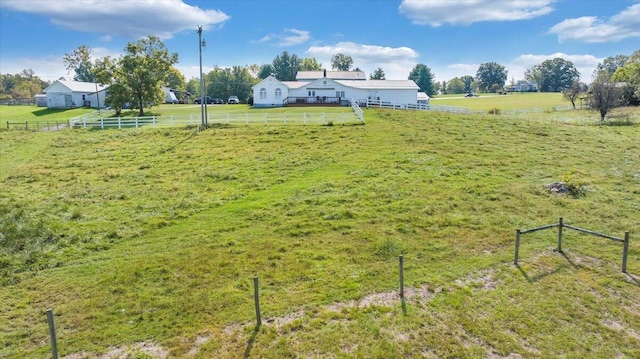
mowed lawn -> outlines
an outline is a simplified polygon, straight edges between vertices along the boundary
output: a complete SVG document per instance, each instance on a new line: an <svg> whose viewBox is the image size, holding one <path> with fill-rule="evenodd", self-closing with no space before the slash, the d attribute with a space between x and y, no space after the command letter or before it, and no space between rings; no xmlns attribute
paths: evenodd
<svg viewBox="0 0 640 359"><path fill-rule="evenodd" d="M364 126L229 126L199 132L191 128L92 131L68 130L46 132L0 131L0 222L4 231L0 247L0 358L37 358L50 356L45 309L55 310L59 353L74 358L122 354L130 357L259 358L308 357L362 358L403 357L463 358L640 357L640 347L640 126L568 125L550 118L525 120L506 117L368 109ZM630 231L628 274L621 273L622 245L607 239L564 230L563 254L556 251L557 228L522 236L519 267L513 265L515 231L555 223L561 217L569 224L619 237ZM585 185L581 196L551 194L544 186L564 179ZM256 328L253 277L260 281L261 327ZM405 301L398 297L398 256L404 259Z"/></svg>
<svg viewBox="0 0 640 359"><path fill-rule="evenodd" d="M557 106L564 107L571 106L571 102L563 98L562 93L509 93L506 95L500 95L492 93L481 93L476 96L470 98L464 97L464 94L456 95L436 96L430 100L432 105L444 105L464 107L474 111L488 111L494 109L506 110L535 109L539 109L542 111L550 111Z"/></svg>

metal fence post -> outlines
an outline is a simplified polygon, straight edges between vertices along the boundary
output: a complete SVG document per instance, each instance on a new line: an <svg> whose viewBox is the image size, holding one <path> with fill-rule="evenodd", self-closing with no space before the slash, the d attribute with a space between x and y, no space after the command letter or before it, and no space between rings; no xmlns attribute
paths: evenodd
<svg viewBox="0 0 640 359"><path fill-rule="evenodd" d="M53 359L58 359L56 333L54 319L53 314L53 310L51 309L47 309L46 313L48 321L49 327L49 331L51 339L51 347Z"/></svg>
<svg viewBox="0 0 640 359"><path fill-rule="evenodd" d="M400 294L400 298L404 298L404 287L403 262L403 255L400 255L399 258L399 284Z"/></svg>
<svg viewBox="0 0 640 359"><path fill-rule="evenodd" d="M559 219L558 242L558 251L562 253L562 241L563 223L563 219L561 216Z"/></svg>
<svg viewBox="0 0 640 359"><path fill-rule="evenodd" d="M516 241L515 250L514 261L514 265L518 265L519 248L520 244L520 229L516 230Z"/></svg>
<svg viewBox="0 0 640 359"><path fill-rule="evenodd" d="M259 302L259 289L258 285L259 283L258 278L256 275L253 279L254 283L254 295L255 307L256 315L257 327L261 326L261 318Z"/></svg>
<svg viewBox="0 0 640 359"><path fill-rule="evenodd" d="M623 254L622 267L622 271L623 273L627 273L627 268L626 270L627 264L628 247L629 243L629 231L625 232L625 236L623 246Z"/></svg>

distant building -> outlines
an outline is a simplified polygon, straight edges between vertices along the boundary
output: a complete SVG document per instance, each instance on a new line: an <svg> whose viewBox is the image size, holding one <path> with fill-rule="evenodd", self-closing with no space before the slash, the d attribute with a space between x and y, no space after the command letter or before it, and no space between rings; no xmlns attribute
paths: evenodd
<svg viewBox="0 0 640 359"><path fill-rule="evenodd" d="M519 80L515 85L511 85L506 87L507 92L536 92L538 91L538 87L537 83L523 80Z"/></svg>
<svg viewBox="0 0 640 359"><path fill-rule="evenodd" d="M363 71L328 71L299 71L296 77L296 81L279 81L274 76L270 76L253 86L253 107L306 106L310 105L317 106L321 105L346 106L351 99L360 103L365 103L369 100L384 103L409 104L417 104L419 88L413 80L368 80Z"/></svg>
<svg viewBox="0 0 640 359"><path fill-rule="evenodd" d="M88 107L96 108L105 106L106 88L108 87L95 83L61 80L57 80L42 91L46 97L46 107L51 108L65 108Z"/></svg>

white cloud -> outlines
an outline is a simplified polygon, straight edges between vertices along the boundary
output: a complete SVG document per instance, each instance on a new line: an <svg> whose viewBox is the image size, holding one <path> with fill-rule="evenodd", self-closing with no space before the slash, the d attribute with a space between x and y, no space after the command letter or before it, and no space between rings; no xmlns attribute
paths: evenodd
<svg viewBox="0 0 640 359"><path fill-rule="evenodd" d="M89 0L68 0L62 1L40 0L3 0L0 5L2 7L18 11L36 14L50 18L51 22L62 27L83 32L104 34L103 37L120 36L126 38L140 38L150 35L154 35L164 39L172 38L173 34L188 30L195 30L195 24L201 24L205 30L214 25L219 25L231 18L226 14L217 10L206 10L186 4L181 0L139 0L117 1Z"/></svg>
<svg viewBox="0 0 640 359"><path fill-rule="evenodd" d="M414 24L421 25L429 24L433 27L437 27L447 23L454 25L469 25L476 22L491 21L512 21L529 19L548 14L554 10L551 5L555 0L508 0L503 1L489 0L403 0L398 10L407 17L411 19Z"/></svg>
<svg viewBox="0 0 640 359"><path fill-rule="evenodd" d="M594 16L588 16L577 18L567 19L551 27L548 33L557 34L559 42L570 41L572 40L582 42L591 43L614 42L620 41L627 38L640 37L640 4L636 4L629 7L606 21Z"/></svg>
<svg viewBox="0 0 640 359"><path fill-rule="evenodd" d="M306 56L313 57L330 69L331 57L338 53L341 53L352 57L354 61L354 66L364 70L368 77L378 66L384 71L386 79L407 79L410 71L416 65L419 54L414 50L408 47L388 47L373 45L358 44L351 42L340 42L336 44L328 46L312 46L306 52Z"/></svg>
<svg viewBox="0 0 640 359"><path fill-rule="evenodd" d="M289 35L285 35L281 36L279 43L276 45L279 47L295 46L307 42L310 38L309 31L298 30L293 28L289 29L284 29L285 34L291 34Z"/></svg>
<svg viewBox="0 0 640 359"><path fill-rule="evenodd" d="M275 34L271 33L266 35L259 39L251 41L253 43L270 43L274 46L279 47L287 47L299 45L304 43L310 40L311 36L309 31L295 29L294 28L283 29L283 33L279 34Z"/></svg>

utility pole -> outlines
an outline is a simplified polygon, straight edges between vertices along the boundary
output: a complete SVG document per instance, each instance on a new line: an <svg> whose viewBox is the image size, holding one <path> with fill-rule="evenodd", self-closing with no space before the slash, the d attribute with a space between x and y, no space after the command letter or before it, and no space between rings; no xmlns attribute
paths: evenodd
<svg viewBox="0 0 640 359"><path fill-rule="evenodd" d="M206 103L206 99L204 87L204 82L202 68L202 47L205 47L206 45L205 41L202 38L202 25L199 25L197 32L199 36L199 54L200 76L200 89L201 99L200 103L201 107L201 124L203 128L208 128L208 119Z"/></svg>

